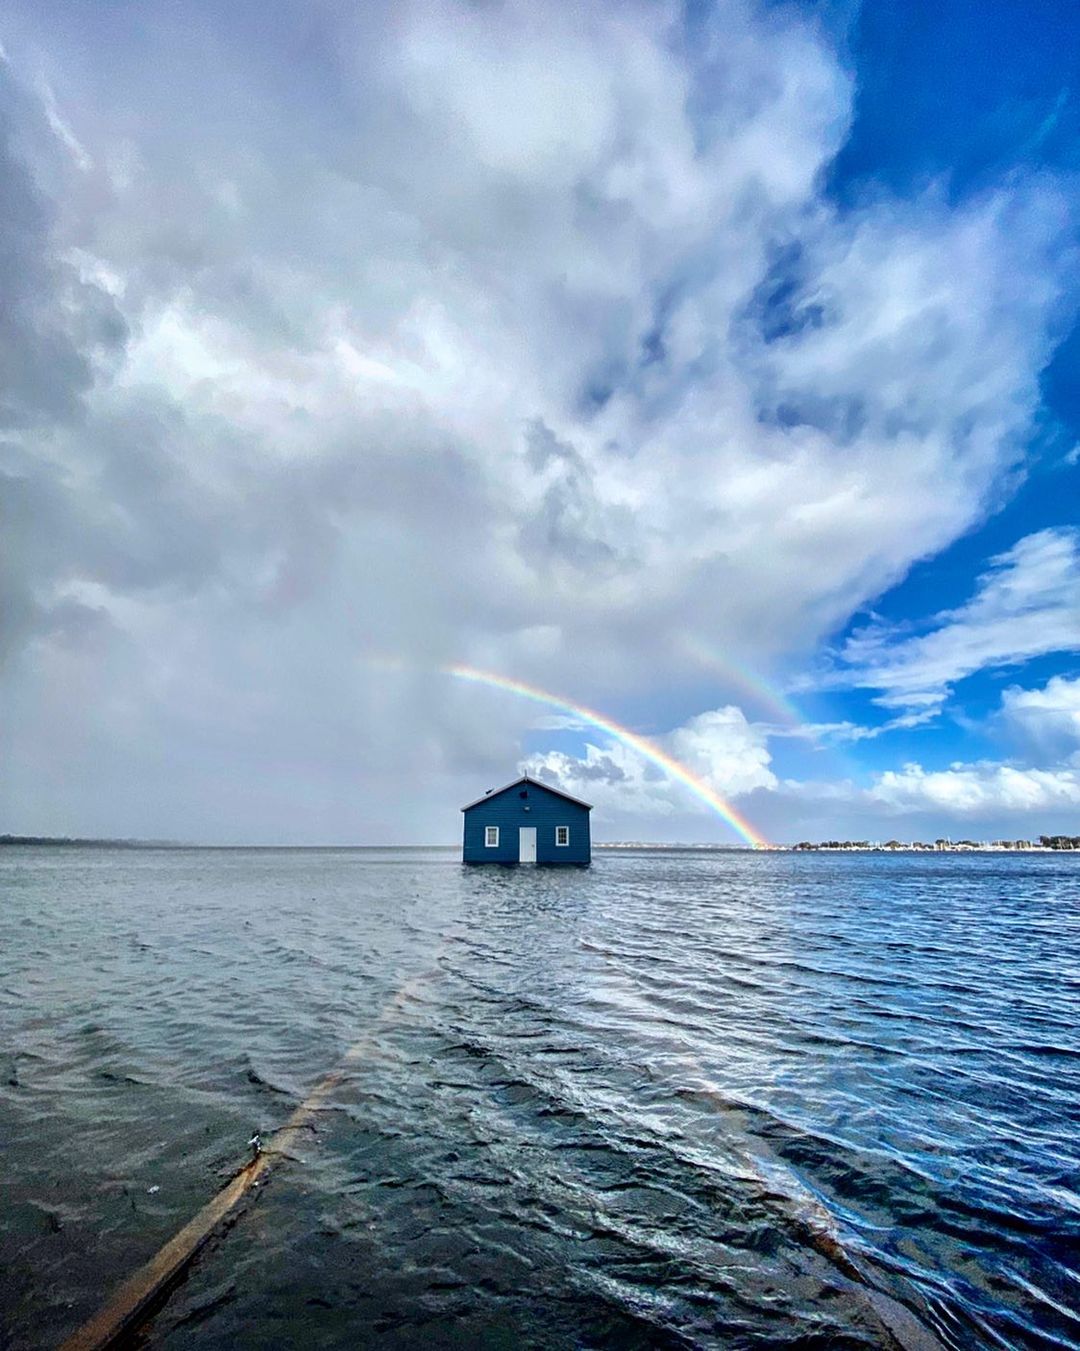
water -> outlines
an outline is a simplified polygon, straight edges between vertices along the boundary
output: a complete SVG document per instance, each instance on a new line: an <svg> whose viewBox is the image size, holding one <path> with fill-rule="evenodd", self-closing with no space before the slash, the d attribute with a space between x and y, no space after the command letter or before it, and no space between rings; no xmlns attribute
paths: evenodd
<svg viewBox="0 0 1080 1351"><path fill-rule="evenodd" d="M19 1348L55 1345L182 1225L243 1161L252 1129L270 1133L357 1042L362 1049L296 1160L282 1162L258 1200L201 1257L149 1330L150 1347L853 1347L918 1344L929 1333L945 1346L1080 1347L1080 856L602 853L589 871L461 869L451 851L236 851L6 848L0 856L0 1114L5 1199L0 1217L0 1343Z"/></svg>

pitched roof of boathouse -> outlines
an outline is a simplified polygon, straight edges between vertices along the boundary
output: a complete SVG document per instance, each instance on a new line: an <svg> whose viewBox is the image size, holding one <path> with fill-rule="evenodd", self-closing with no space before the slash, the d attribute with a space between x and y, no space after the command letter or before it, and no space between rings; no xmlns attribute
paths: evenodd
<svg viewBox="0 0 1080 1351"><path fill-rule="evenodd" d="M551 793L587 810L592 811L592 805L581 800L546 782L533 778L529 774L524 774L517 779L497 789L488 790L484 795L462 807L462 812L467 811L522 784L528 784Z"/></svg>

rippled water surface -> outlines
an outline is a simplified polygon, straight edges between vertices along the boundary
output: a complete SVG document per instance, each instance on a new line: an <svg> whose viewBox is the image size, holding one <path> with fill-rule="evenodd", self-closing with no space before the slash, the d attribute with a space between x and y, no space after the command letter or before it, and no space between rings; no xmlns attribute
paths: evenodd
<svg viewBox="0 0 1080 1351"><path fill-rule="evenodd" d="M679 852L601 853L589 871L462 869L451 851L252 851L5 848L0 854L0 1111L5 1201L0 1216L0 1342L16 1348L55 1345L188 1219L244 1161L253 1128L269 1135L345 1055L358 1047L298 1155L282 1162L236 1224L205 1250L149 1329L149 1346L309 1347L1080 1346L1080 855L857 856Z"/></svg>

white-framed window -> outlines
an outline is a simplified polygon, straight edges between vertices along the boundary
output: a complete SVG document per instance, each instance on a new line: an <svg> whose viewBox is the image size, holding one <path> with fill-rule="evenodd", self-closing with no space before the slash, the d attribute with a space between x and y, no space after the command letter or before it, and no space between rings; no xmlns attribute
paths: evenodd
<svg viewBox="0 0 1080 1351"><path fill-rule="evenodd" d="M485 827L485 847L498 847L499 843L499 826L489 825Z"/></svg>
<svg viewBox="0 0 1080 1351"><path fill-rule="evenodd" d="M555 842L556 846L568 846L570 842L570 835L569 826L561 825L555 827Z"/></svg>

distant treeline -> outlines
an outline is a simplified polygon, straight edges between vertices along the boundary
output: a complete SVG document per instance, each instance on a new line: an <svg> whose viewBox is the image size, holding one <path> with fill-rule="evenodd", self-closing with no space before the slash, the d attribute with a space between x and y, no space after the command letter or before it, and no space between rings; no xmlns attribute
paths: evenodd
<svg viewBox="0 0 1080 1351"><path fill-rule="evenodd" d="M894 839L883 843L864 841L832 840L815 843L804 841L793 846L796 851L831 850L877 851L886 850L942 851L975 850L982 848L991 848L1001 850L1029 850L1036 847L1053 850L1080 850L1080 836L1053 835L1038 836L1038 847L1032 841L1021 839L1013 840L1003 839L979 842L967 839L955 840L940 838L931 843L921 841L903 842Z"/></svg>
<svg viewBox="0 0 1080 1351"><path fill-rule="evenodd" d="M4 834L0 836L0 846L8 845L64 847L68 846L112 848L137 848L150 842L130 840L91 838L27 836Z"/></svg>
<svg viewBox="0 0 1080 1351"><path fill-rule="evenodd" d="M881 843L862 840L831 840L816 842L802 841L792 847L797 851L828 850L856 850L863 851L886 850L923 850L932 851L939 849L962 847L978 848L973 841L959 841L953 842L940 839L932 843L920 841L904 842L897 840L892 840Z"/></svg>

